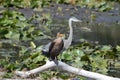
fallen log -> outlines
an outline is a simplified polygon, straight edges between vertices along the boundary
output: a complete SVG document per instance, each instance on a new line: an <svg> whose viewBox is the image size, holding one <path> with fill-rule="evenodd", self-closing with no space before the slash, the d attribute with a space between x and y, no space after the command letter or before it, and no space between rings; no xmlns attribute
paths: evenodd
<svg viewBox="0 0 120 80"><path fill-rule="evenodd" d="M66 71L70 73L74 73L74 74L82 76L93 79L100 80L120 80L120 78L116 78L112 77L97 73L88 71L81 69L80 69L70 66L67 64L63 62L59 61L50 61L48 62L44 65L29 71L15 71L14 73L19 76L23 78L26 78L33 74L39 73L44 71L48 69L50 69L56 67L57 67L62 70Z"/></svg>

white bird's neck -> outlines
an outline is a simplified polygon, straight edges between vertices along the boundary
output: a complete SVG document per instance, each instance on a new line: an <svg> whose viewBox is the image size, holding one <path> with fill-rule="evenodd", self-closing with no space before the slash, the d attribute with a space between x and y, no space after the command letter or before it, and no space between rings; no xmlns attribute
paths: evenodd
<svg viewBox="0 0 120 80"><path fill-rule="evenodd" d="M70 18L68 23L70 30L69 35L67 40L64 40L64 48L67 49L68 49L71 44L73 36L73 30L72 25L72 21L76 22L80 21L79 20L73 17L74 18Z"/></svg>
<svg viewBox="0 0 120 80"><path fill-rule="evenodd" d="M72 19L70 18L68 23L70 30L69 34L68 39L64 40L64 48L67 49L68 49L71 44L73 35L72 23Z"/></svg>
<svg viewBox="0 0 120 80"><path fill-rule="evenodd" d="M70 45L72 41L73 33L72 23L72 19L69 20L69 25L70 29L69 36L68 35L69 45Z"/></svg>

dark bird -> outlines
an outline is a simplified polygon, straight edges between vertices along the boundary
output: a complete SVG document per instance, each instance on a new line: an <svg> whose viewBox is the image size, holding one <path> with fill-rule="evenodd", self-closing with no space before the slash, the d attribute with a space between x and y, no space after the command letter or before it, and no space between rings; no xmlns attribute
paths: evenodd
<svg viewBox="0 0 120 80"><path fill-rule="evenodd" d="M50 42L46 45L44 46L42 50L42 54L48 57L52 60L54 60L56 57L57 56L61 53L63 49L64 43L63 38L64 40L64 34L57 33L57 37L54 41Z"/></svg>
<svg viewBox="0 0 120 80"><path fill-rule="evenodd" d="M63 39L63 38L62 34L58 33L57 34L57 39L54 40L51 44L49 48L50 59L52 59L52 60L56 59L58 55L62 52L64 44Z"/></svg>
<svg viewBox="0 0 120 80"><path fill-rule="evenodd" d="M70 31L68 39L64 39L63 36L64 38L63 34L58 33L57 36L57 37L53 42L49 42L48 44L44 46L42 50L42 54L48 57L53 60L57 58L57 57L64 49L68 49L71 44L73 35L72 22L72 21L77 22L81 22L81 20L76 19L78 18L73 17L69 19L69 23Z"/></svg>

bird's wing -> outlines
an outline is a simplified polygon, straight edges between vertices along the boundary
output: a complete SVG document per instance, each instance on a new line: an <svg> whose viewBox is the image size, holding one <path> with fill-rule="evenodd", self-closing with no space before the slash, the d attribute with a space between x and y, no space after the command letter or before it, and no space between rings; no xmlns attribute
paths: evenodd
<svg viewBox="0 0 120 80"><path fill-rule="evenodd" d="M51 51L55 43L56 42L51 42L51 43L49 47L49 53Z"/></svg>
<svg viewBox="0 0 120 80"><path fill-rule="evenodd" d="M51 44L51 42L49 42L49 43L43 46L42 49L42 54L46 56L47 57L49 57L50 56L49 51L49 47Z"/></svg>
<svg viewBox="0 0 120 80"><path fill-rule="evenodd" d="M49 43L43 46L42 51L49 52L49 48L52 42L49 42Z"/></svg>
<svg viewBox="0 0 120 80"><path fill-rule="evenodd" d="M61 53L65 50L64 45L64 40L62 40L62 45L61 46L62 48Z"/></svg>

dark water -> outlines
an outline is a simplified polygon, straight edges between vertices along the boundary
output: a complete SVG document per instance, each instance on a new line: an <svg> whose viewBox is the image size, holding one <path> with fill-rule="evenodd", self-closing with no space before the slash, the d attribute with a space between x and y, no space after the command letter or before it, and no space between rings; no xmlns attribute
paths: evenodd
<svg viewBox="0 0 120 80"><path fill-rule="evenodd" d="M120 31L120 26L118 25L112 25L109 27L103 24L99 25L100 24L96 24L92 25L86 28L90 29L88 31L86 30L81 30L83 29L79 30L77 29L76 33L75 34L78 32L79 32L79 36L75 35L75 39L79 38L83 38L91 42L96 42L97 41L100 43L98 44L106 45L110 45L115 46L116 45L120 45L120 39L119 35Z"/></svg>
<svg viewBox="0 0 120 80"><path fill-rule="evenodd" d="M90 24L86 23L82 22L84 23L75 23L71 24L73 25L73 43L74 43L78 44L80 41L80 39L84 39L87 40L92 43L96 42L96 41L100 43L98 44L105 45L111 45L113 46L120 45L120 35L119 37L120 31L120 25L118 24L113 24L115 23L111 24L107 24L97 23L92 24L92 23ZM58 20L54 20L53 24L54 23L56 24L52 25L51 26L51 31L52 35L56 36L56 33L59 32L66 34L66 38L69 33L68 21L64 20L66 21L61 20L57 21Z"/></svg>
<svg viewBox="0 0 120 80"><path fill-rule="evenodd" d="M61 5L52 5L51 7L45 8L44 8L42 12L38 12L36 11L37 14L41 15L41 13L50 13L51 17L53 21L54 22L50 25L50 28L49 28L53 37L55 36L57 32L61 32L67 35L69 33L68 20L71 16L74 16L83 21L82 23L73 23L74 33L73 42L77 44L81 38L84 39L89 40L87 41L93 42L97 41L102 45L111 45L113 46L120 45L120 35L119 37L120 29L120 5L118 4L116 4L113 10L104 12L99 12L97 11L84 8L77 7L68 5L64 5L60 4ZM62 10L63 11L58 11L58 8L61 8Z"/></svg>

